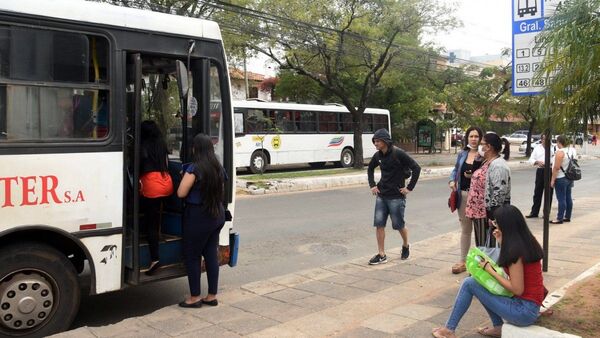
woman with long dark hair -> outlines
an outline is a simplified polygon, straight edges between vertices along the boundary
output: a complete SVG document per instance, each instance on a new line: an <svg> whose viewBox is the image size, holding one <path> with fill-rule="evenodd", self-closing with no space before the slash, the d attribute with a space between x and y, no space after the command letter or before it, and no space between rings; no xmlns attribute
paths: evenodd
<svg viewBox="0 0 600 338"><path fill-rule="evenodd" d="M200 307L204 304L214 306L219 305L216 297L218 286L219 269L218 254L219 233L225 222L224 197L224 183L227 178L225 171L215 155L213 143L209 137L203 134L197 134L193 140L193 162L187 167L177 192L178 197L185 198L185 206L183 224L183 249L190 290L190 297L178 304L182 307ZM200 297L200 256L204 257L208 283L208 295L204 298Z"/></svg>
<svg viewBox="0 0 600 338"><path fill-rule="evenodd" d="M452 266L452 273L457 274L466 271L465 259L471 245L472 229L472 221L465 215L468 195L471 184L471 178L473 174L479 167L482 159L478 154L478 147L483 135L482 129L475 127L471 127L466 130L465 136L466 144L463 150L458 154L455 166L450 176L449 187L454 191L458 191L457 198L457 207L459 222L461 226L461 238L460 242L461 252L460 261Z"/></svg>
<svg viewBox="0 0 600 338"><path fill-rule="evenodd" d="M557 149L552 170L551 187L555 189L558 206L557 218L549 222L553 224L561 224L564 222L570 222L572 214L573 203L572 196L573 181L572 181L565 176L564 170L566 170L569 164L570 158L576 158L576 150L572 147L568 146L567 140L564 136L560 135L556 137Z"/></svg>
<svg viewBox="0 0 600 338"><path fill-rule="evenodd" d="M146 274L151 275L160 267L159 256L159 239L162 204L165 197L171 195L173 192L172 180L168 171L168 151L166 142L158 126L154 121L146 120L141 123L140 133L141 137L140 176L140 182L141 208L144 214L144 221L148 238L148 243L150 254L151 262Z"/></svg>
<svg viewBox="0 0 600 338"><path fill-rule="evenodd" d="M474 296L479 300L488 313L492 322L492 327L480 328L478 333L485 336L500 337L504 321L519 326L526 326L531 325L537 320L544 297L544 290L541 261L543 257L543 251L539 243L530 231L522 214L516 207L509 205L502 205L494 211L495 224L494 236L501 245L501 251L498 265L503 268L510 279L503 277L486 261L481 261L480 266L492 276L506 289L513 293L513 297L498 296L491 293L471 277L467 277L463 282L460 288L452 311L449 318L444 327L433 329L433 336L438 337L453 338L459 322L468 309Z"/></svg>

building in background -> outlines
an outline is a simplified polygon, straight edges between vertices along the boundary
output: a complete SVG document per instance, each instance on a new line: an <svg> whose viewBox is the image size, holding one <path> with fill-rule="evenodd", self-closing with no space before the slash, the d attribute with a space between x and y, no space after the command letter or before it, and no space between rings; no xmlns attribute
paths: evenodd
<svg viewBox="0 0 600 338"><path fill-rule="evenodd" d="M233 100L259 99L265 101L270 101L272 100L270 91L261 90L261 83L265 80L266 76L265 75L248 71L247 73L248 83L248 88L246 91L246 81L244 75L244 71L236 68L231 68L230 71L231 91Z"/></svg>

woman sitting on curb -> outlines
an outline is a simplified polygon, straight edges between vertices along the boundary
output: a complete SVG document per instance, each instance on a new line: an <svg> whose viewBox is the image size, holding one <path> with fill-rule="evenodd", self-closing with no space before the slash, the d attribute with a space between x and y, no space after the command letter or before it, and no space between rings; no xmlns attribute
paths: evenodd
<svg viewBox="0 0 600 338"><path fill-rule="evenodd" d="M493 326L479 329L480 335L495 337L500 337L504 320L514 325L521 326L530 326L537 320L544 296L544 291L541 261L543 257L543 251L539 243L530 231L522 214L515 206L505 205L499 207L494 213L495 218L493 235L501 245L501 251L498 265L504 268L510 279L506 279L498 274L487 261L481 261L480 266L493 276L502 286L514 294L513 297L498 296L491 293L471 277L467 277L463 282L460 288L451 314L444 327L433 329L432 333L435 338L454 338L456 329L459 322L468 309L474 296L481 302L491 319Z"/></svg>

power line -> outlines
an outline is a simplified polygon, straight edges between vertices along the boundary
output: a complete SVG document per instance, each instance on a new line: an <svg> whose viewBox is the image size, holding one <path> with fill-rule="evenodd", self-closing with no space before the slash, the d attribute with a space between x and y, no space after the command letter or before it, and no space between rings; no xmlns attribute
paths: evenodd
<svg viewBox="0 0 600 338"><path fill-rule="evenodd" d="M279 26L286 26L289 28L297 28L298 26L315 30L322 33L335 34L342 34L359 40L372 42L387 45L387 42L372 38L348 31L343 31L297 20L282 16L276 15L253 9L217 0L213 3L205 0L198 0L199 3L225 11L229 11L241 15L263 20ZM394 48L411 50L431 57L442 57L447 59L450 57L439 54L423 50L416 47L391 43L390 45ZM178 14L173 8L158 4L151 4L142 0L133 0L130 2L143 8L160 8L171 13ZM454 58L468 64L479 65L486 67L497 67L497 66L480 62L458 58ZM219 23L222 25L225 23Z"/></svg>

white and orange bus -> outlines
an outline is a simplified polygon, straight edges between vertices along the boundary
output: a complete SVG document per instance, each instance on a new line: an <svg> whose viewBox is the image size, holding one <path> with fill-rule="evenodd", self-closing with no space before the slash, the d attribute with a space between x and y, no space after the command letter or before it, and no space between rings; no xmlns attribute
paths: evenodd
<svg viewBox="0 0 600 338"><path fill-rule="evenodd" d="M219 27L215 22L78 0L0 0L0 336L45 336L68 329L79 308L79 280L88 277L91 294L99 294L146 283L185 275L181 251L181 201L173 196L166 202L162 211L160 250L162 268L150 277L143 273L150 263L139 203L140 123L146 119L154 120L169 134L171 149L169 167L174 183L179 182L182 163L188 161L190 141L196 133L206 133L212 137L216 151L231 179L226 186L226 207L233 214L235 195L234 185L233 118L227 63ZM229 220L220 235L221 264L235 265L237 254L237 237ZM165 110L150 109L157 98L150 79L160 79Z"/></svg>

